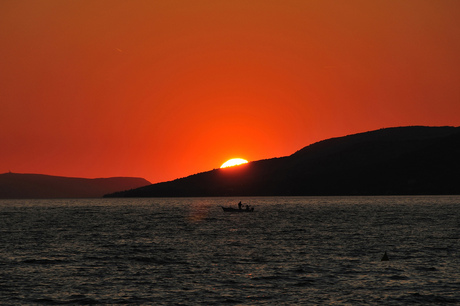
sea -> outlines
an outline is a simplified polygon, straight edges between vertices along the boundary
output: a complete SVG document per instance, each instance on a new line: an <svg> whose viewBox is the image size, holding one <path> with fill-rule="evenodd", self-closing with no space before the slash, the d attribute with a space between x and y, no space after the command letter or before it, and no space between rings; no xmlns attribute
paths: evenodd
<svg viewBox="0 0 460 306"><path fill-rule="evenodd" d="M0 200L0 305L88 305L92 304L175 305L401 305L415 304L436 305L460 305L460 196L378 196L374 197L309 197L167 198L10 200ZM237 207L238 201L255 208L253 213L225 213L220 206ZM381 261L385 251L389 260Z"/></svg>

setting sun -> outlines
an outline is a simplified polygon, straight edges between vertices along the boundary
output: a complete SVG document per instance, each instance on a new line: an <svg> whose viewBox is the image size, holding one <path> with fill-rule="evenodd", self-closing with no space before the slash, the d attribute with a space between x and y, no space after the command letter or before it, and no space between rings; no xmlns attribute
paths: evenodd
<svg viewBox="0 0 460 306"><path fill-rule="evenodd" d="M234 158L232 159L231 159L222 164L220 168L225 168L239 165L243 164L248 163L248 161L244 159L240 158Z"/></svg>

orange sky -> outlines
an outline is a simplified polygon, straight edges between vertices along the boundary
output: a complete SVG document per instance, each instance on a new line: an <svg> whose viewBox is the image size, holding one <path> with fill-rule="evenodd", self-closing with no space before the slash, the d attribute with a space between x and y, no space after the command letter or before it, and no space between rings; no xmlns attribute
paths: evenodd
<svg viewBox="0 0 460 306"><path fill-rule="evenodd" d="M217 168L227 159L237 157L255 160L288 155L309 144L323 139L385 127L409 125L460 125L460 0L398 1L329 1L325 0L273 1L224 1L52 0L1 0L0 9L0 172L36 173L85 177L140 176L155 183Z"/></svg>

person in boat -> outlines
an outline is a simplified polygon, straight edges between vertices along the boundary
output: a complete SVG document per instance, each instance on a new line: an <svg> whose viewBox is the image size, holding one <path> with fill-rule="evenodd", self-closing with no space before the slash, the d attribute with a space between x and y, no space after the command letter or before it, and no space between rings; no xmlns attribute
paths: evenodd
<svg viewBox="0 0 460 306"><path fill-rule="evenodd" d="M238 204L238 209L241 210L242 210L242 205L241 200Z"/></svg>

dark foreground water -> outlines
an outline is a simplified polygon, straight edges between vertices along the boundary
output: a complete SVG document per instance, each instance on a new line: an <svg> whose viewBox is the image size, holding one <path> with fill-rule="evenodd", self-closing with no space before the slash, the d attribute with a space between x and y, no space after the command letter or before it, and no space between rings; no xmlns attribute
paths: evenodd
<svg viewBox="0 0 460 306"><path fill-rule="evenodd" d="M151 304L162 305L225 304L229 305L358 304L404 305L409 304L460 304L460 197L311 197L229 198L37 200L0 200L0 304ZM240 200L255 206L255 213L223 213L221 205L235 205ZM381 262L381 257L386 250L390 260Z"/></svg>

